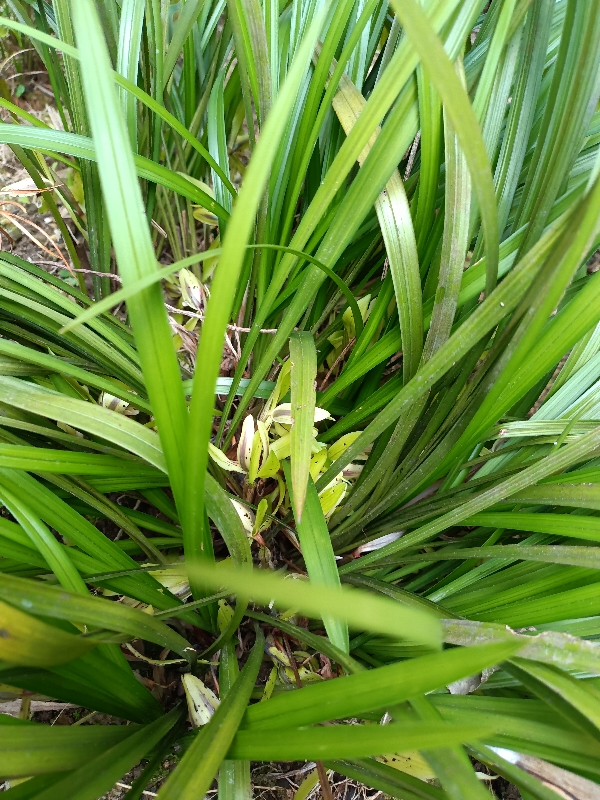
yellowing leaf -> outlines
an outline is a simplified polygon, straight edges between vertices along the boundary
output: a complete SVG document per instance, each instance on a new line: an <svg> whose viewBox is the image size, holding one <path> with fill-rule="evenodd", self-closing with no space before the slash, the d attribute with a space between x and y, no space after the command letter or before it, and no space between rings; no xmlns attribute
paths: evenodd
<svg viewBox="0 0 600 800"><path fill-rule="evenodd" d="M251 453L248 474L248 481L253 484L256 479L258 474L259 466L263 450L263 441L259 431L257 430L254 434L252 442Z"/></svg>
<svg viewBox="0 0 600 800"><path fill-rule="evenodd" d="M347 484L340 480L335 481L319 493L319 498L323 512L327 520L330 517L345 497L347 490Z"/></svg>
<svg viewBox="0 0 600 800"><path fill-rule="evenodd" d="M234 612L232 608L226 600L222 599L218 601L217 624L220 632L225 631L233 618Z"/></svg>
<svg viewBox="0 0 600 800"><path fill-rule="evenodd" d="M218 466L227 471L234 472L244 473L244 470L240 467L238 463L231 460L220 450L215 446L210 441L208 447L209 455Z"/></svg>
<svg viewBox="0 0 600 800"><path fill-rule="evenodd" d="M107 392L102 392L99 397L98 401L101 406L128 416L134 416L140 412L127 402Z"/></svg>
<svg viewBox="0 0 600 800"><path fill-rule="evenodd" d="M272 412L279 402L280 399L285 396L290 389L291 381L291 364L288 358L283 364L279 373L275 386L262 411L260 417L264 422L268 422Z"/></svg>
<svg viewBox="0 0 600 800"><path fill-rule="evenodd" d="M310 474L313 481L316 481L326 462L328 457L327 449L324 447L312 456L310 464Z"/></svg>
<svg viewBox="0 0 600 800"><path fill-rule="evenodd" d="M252 532L255 520L255 516L253 512L237 500L231 499L231 502L239 516L243 526L247 533L252 534Z"/></svg>
<svg viewBox="0 0 600 800"><path fill-rule="evenodd" d="M291 465L291 482L294 498L294 514L298 524L301 520L304 507L311 463L311 445L313 421L317 416L315 407L316 393L317 356L314 339L311 333L303 331L292 334L290 341L291 383L291 397L290 412L293 418L290 455Z"/></svg>
<svg viewBox="0 0 600 800"><path fill-rule="evenodd" d="M341 437L334 444L329 447L328 452L329 457L332 462L337 460L354 441L360 436L361 432L350 432Z"/></svg>
<svg viewBox="0 0 600 800"><path fill-rule="evenodd" d="M292 411L292 407L291 403L284 403L279 405L271 412L270 416L273 421L282 425L294 425L294 417ZM314 409L313 422L315 423L332 418L329 412L325 409L315 407Z"/></svg>
<svg viewBox="0 0 600 800"><path fill-rule="evenodd" d="M266 514L268 510L268 503L266 498L262 498L257 506L256 517L252 532L252 535L255 536L261 531ZM264 527L268 527L269 523L268 521Z"/></svg>
<svg viewBox="0 0 600 800"><path fill-rule="evenodd" d="M258 477L265 479L267 478L274 477L279 472L280 466L280 461L273 448L271 448L268 456L261 466L258 472Z"/></svg>
<svg viewBox="0 0 600 800"><path fill-rule="evenodd" d="M411 775L423 781L431 781L437 777L423 756L417 751L409 751L407 752L381 756L376 759L393 768Z"/></svg>
<svg viewBox="0 0 600 800"><path fill-rule="evenodd" d="M248 415L244 421L240 435L237 452L239 464L245 472L249 472L252 452L252 448L254 433L254 420L252 415Z"/></svg>
<svg viewBox="0 0 600 800"><path fill-rule="evenodd" d="M190 719L193 727L199 727L207 724L210 720L219 705L219 701L215 694L198 678L191 674L186 674L182 676L182 683L185 691L188 707Z"/></svg>

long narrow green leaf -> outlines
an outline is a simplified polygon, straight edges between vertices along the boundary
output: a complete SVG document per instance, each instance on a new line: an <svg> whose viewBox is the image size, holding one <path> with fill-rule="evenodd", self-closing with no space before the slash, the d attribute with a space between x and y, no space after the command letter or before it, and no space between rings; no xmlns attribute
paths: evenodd
<svg viewBox="0 0 600 800"><path fill-rule="evenodd" d="M314 584L332 587L340 587L340 580L330 536L318 495L309 474L306 493L305 512L300 521L296 515L298 535L309 578ZM346 654L349 653L348 625L324 614L323 619L328 636L332 644ZM296 508L295 490L291 490L294 509ZM286 481L291 476L285 461Z"/></svg>
<svg viewBox="0 0 600 800"><path fill-rule="evenodd" d="M137 83L137 75L145 7L145 3L141 0L125 0L121 12L116 70L122 75L127 78L133 83ZM135 98L130 95L123 94L121 98L132 150L137 151L137 112Z"/></svg>
<svg viewBox="0 0 600 800"><path fill-rule="evenodd" d="M30 615L23 612L4 602L0 602L3 635L0 639L0 658L5 662L37 667L50 667L68 662L90 651L95 646L95 642L79 637L43 622Z"/></svg>
<svg viewBox="0 0 600 800"><path fill-rule="evenodd" d="M217 78L211 92L208 108L208 137L209 147L214 159L221 167L222 171L229 180L230 176L224 114L224 75L222 72ZM213 168L212 175L215 196L218 202L230 212L232 208L232 198L219 174ZM220 218L219 223L223 233L225 229L224 226L225 220Z"/></svg>
<svg viewBox="0 0 600 800"><path fill-rule="evenodd" d="M403 183L398 171L394 170L375 205L389 261L395 292L400 321L402 340L404 380L409 380L416 371L421 357L423 333L419 267L417 248L410 210ZM347 135L365 108L366 102L358 90L347 77L341 76L338 92L333 101L333 107ZM359 164L363 164L379 132L379 128L358 158Z"/></svg>
<svg viewBox="0 0 600 800"><path fill-rule="evenodd" d="M442 119L442 108L440 98L423 66L419 65L417 72L420 132L421 131L420 141L421 161L414 222L420 260L424 257L434 218L439 172L442 159L442 140L443 136ZM400 24L397 17L393 23L399 28Z"/></svg>
<svg viewBox="0 0 600 800"><path fill-rule="evenodd" d="M93 386L133 404L143 410L150 411L150 406L143 398L129 391L118 382L104 376L99 376L56 357L13 342L2 339L0 343L0 352L28 363L35 364L52 372L69 375L85 385Z"/></svg>
<svg viewBox="0 0 600 800"><path fill-rule="evenodd" d="M45 448L24 446L13 444L0 444L0 467L23 470L31 472L45 472L61 474L104 475L124 475L133 473L142 476L156 476L158 471L142 463L108 455L74 452Z"/></svg>
<svg viewBox="0 0 600 800"><path fill-rule="evenodd" d="M23 529L56 576L60 583L67 591L76 592L82 595L87 595L87 588L70 558L66 548L62 548L50 531L44 524L41 519L34 514L30 508L4 486L0 485L0 499L4 505Z"/></svg>
<svg viewBox="0 0 600 800"><path fill-rule="evenodd" d="M71 594L57 588L21 578L4 574L0 578L0 597L12 604L39 615L81 623L100 628L106 628L142 637L173 650L189 660L194 661L195 653L186 640L163 623L136 609L98 597Z"/></svg>
<svg viewBox="0 0 600 800"><path fill-rule="evenodd" d="M298 692L288 693L248 708L244 720L244 726L252 730L279 729L289 726L302 726L324 721L355 717L367 712L390 708L416 695L431 691L459 679L475 673L512 655L518 646L513 643L450 650L355 674L336 681L311 685Z"/></svg>
<svg viewBox="0 0 600 800"><path fill-rule="evenodd" d="M317 15L292 65L263 130L237 201L223 246L221 265L227 265L227 269L218 269L213 283L197 357L203 368L195 376L189 422L189 447L185 477L185 501L182 511L186 557L192 567L202 557L201 542L204 521L203 508L204 480L208 457L208 444L213 415L214 397L213 387L219 372L224 334L231 310L244 257L246 244L275 153L275 147L282 134L323 21L323 15ZM192 585L197 587L196 576L192 574Z"/></svg>
<svg viewBox="0 0 600 800"><path fill-rule="evenodd" d="M77 429L81 429L124 448L137 455L160 470L166 472L165 460L156 434L133 420L108 409L51 391L24 381L3 376L0 380L0 400L9 405L52 419L64 422Z"/></svg>
<svg viewBox="0 0 600 800"><path fill-rule="evenodd" d="M450 548L434 553L427 553L427 561L449 560L501 558L562 564L600 569L600 555L596 548L573 546L555 546L502 545L473 548L463 548L454 550ZM423 561L423 556L407 556L398 560L404 563L419 563ZM587 538L577 534L573 534L578 538Z"/></svg>
<svg viewBox="0 0 600 800"><path fill-rule="evenodd" d="M34 726L0 726L0 776L4 778L16 778L75 769L87 763L96 756L99 748L109 748L125 740L136 732L136 727L114 726L99 726L73 727L38 724Z"/></svg>
<svg viewBox="0 0 600 800"><path fill-rule="evenodd" d="M82 76L88 100L88 112L96 150L100 175L105 195L110 198L107 208L118 263L124 283L129 283L154 270L156 263L148 226L141 220L142 200L130 147L111 76L111 68L96 9L90 0L78 1L72 4L73 21L80 49ZM184 398L178 386L180 376L160 288L155 285L129 301L129 310L148 390L176 500L182 500L183 466L187 424Z"/></svg>
<svg viewBox="0 0 600 800"><path fill-rule="evenodd" d="M153 721L163 714L161 707L148 691L136 679L130 671L102 656L98 649L69 663L47 669L19 666L2 666L2 680L10 681L10 685L65 702L96 710L131 721L145 723Z"/></svg>
<svg viewBox="0 0 600 800"><path fill-rule="evenodd" d="M445 211L443 237L440 258L440 267L434 305L428 334L423 353L423 359L428 360L449 338L454 320L468 246L469 232L469 214L471 202L471 182L465 157L459 148L458 140L448 116L448 112L444 108L444 136L446 175L445 188ZM460 63L459 76L464 85L464 71Z"/></svg>
<svg viewBox="0 0 600 800"><path fill-rule="evenodd" d="M164 58L163 67L163 90L170 79L184 44L190 34L195 23L203 7L204 0L189 0L184 5L173 29L171 40Z"/></svg>
<svg viewBox="0 0 600 800"><path fill-rule="evenodd" d="M89 138L77 134L49 129L40 130L29 126L0 123L0 142L22 146L27 149L34 149L55 156L59 154L72 156L89 161L96 161L103 156L97 152L93 141ZM140 155L136 155L133 159L133 164L138 177L159 184L184 196L226 219L229 214L212 197L187 178L172 171ZM114 87L108 83L114 95Z"/></svg>
<svg viewBox="0 0 600 800"><path fill-rule="evenodd" d="M356 725L307 728L282 728L271 734L264 732L258 739L253 731L243 731L237 734L228 755L232 758L244 758L254 760L290 760L296 756L302 760L355 758L367 755L381 755L386 753L438 747L485 738L487 732L484 726L452 725L441 723L414 722L381 726L364 726Z"/></svg>
<svg viewBox="0 0 600 800"><path fill-rule="evenodd" d="M479 526L480 525L526 531L533 531L596 541L600 541L600 520L596 517L573 514L568 515L499 512L478 514L468 517L463 524Z"/></svg>
<svg viewBox="0 0 600 800"><path fill-rule="evenodd" d="M134 733L123 742L116 744L61 780L61 781L35 796L40 800L51 800L59 796L68 797L74 800L94 800L108 790L127 772L155 747L178 721L181 716L181 708L176 708L169 713Z"/></svg>
<svg viewBox="0 0 600 800"><path fill-rule="evenodd" d="M458 746L442 748L427 749L422 752L428 763L432 768L449 797L453 800L462 800L465 796L475 800L488 800L489 794L479 781L465 751ZM440 723L442 718L439 712L425 696L418 696L411 699L410 704L420 719L431 724Z"/></svg>
<svg viewBox="0 0 600 800"><path fill-rule="evenodd" d="M314 412L316 401L317 356L313 336L307 332L298 332L290 337L291 414L293 421L291 432L291 483L294 500L294 513L298 525L302 520L310 472L311 447L313 438Z"/></svg>
<svg viewBox="0 0 600 800"><path fill-rule="evenodd" d="M439 622L425 611L417 610L371 594L346 587L332 588L294 580L285 580L272 574L234 567L222 562L215 567L200 565L190 567L190 572L196 571L198 579L215 588L225 586L231 590L266 604L274 600L282 608L296 607L306 614L320 618L324 613L362 629L380 632L393 637L408 638L435 648L439 646Z"/></svg>
<svg viewBox="0 0 600 800"><path fill-rule="evenodd" d="M250 800L252 793L250 762L240 760L236 761L224 760L220 766L218 780L218 800ZM221 697L225 696L233 687L239 675L239 668L234 641L230 639L221 650L219 677L219 686Z"/></svg>
<svg viewBox="0 0 600 800"><path fill-rule="evenodd" d="M397 0L392 0L392 5L442 100L446 112L451 120L468 165L475 193L479 203L486 240L486 295L490 294L496 284L498 261L499 235L494 186L489 162L476 117L465 90L462 86L440 41L420 5L412 0L402 3Z"/></svg>
<svg viewBox="0 0 600 800"><path fill-rule="evenodd" d="M562 715L598 738L600 730L600 696L596 688L592 685L587 686L565 672L553 667L519 659L515 660L509 667L509 671L517 674L527 687Z"/></svg>
<svg viewBox="0 0 600 800"><path fill-rule="evenodd" d="M380 762L374 759L366 759L362 759L326 762L325 766L353 780L359 781L377 790L394 797L401 797L407 800L446 800L447 796L440 788Z"/></svg>

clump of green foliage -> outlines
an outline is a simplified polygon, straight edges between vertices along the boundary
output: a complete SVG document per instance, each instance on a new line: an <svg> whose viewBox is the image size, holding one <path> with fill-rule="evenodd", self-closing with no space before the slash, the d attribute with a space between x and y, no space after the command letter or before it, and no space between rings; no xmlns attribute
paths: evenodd
<svg viewBox="0 0 600 800"><path fill-rule="evenodd" d="M217 777L219 800L251 797L249 761L317 761L298 793L303 798L330 769L403 800L484 800L492 795L473 767L474 758L518 786L525 800L597 796L600 769L600 458L600 276L587 266L600 241L600 0L9 0L10 13L0 24L21 48L33 48L48 77L63 129L48 127L4 91L0 142L11 146L61 233L73 275L60 277L4 251L0 255L0 673L2 698L47 697L127 720L129 725L49 726L0 714L0 777L11 782L7 798L96 800L144 758L145 768L126 797L137 799L169 753L179 762L158 793L161 800L202 798ZM182 684L188 703L189 710L175 701Z"/></svg>

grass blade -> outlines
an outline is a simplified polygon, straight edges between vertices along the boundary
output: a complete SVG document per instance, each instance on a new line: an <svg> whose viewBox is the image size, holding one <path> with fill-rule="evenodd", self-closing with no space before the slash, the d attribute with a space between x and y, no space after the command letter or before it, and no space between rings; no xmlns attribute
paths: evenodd
<svg viewBox="0 0 600 800"><path fill-rule="evenodd" d="M3 661L38 667L50 667L66 663L87 653L95 646L94 642L77 636L45 623L1 601L0 605L2 617L3 635L0 641L0 657Z"/></svg>
<svg viewBox="0 0 600 800"><path fill-rule="evenodd" d="M291 483L294 500L294 513L297 523L301 524L310 474L310 465L316 397L317 357L313 336L307 332L298 332L290 337L291 388L291 415L294 421L291 430Z"/></svg>
<svg viewBox="0 0 600 800"><path fill-rule="evenodd" d="M300 521L296 515L297 530L309 578L314 584L332 587L340 587L340 580L331 540L318 495L311 477L307 475L308 481L304 515ZM333 645L345 654L349 654L348 625L333 618L324 615L323 620L329 639ZM295 489L293 495L293 503L295 509ZM290 471L286 470L286 481ZM286 461L283 468L287 467Z"/></svg>
<svg viewBox="0 0 600 800"><path fill-rule="evenodd" d="M499 235L494 186L489 162L478 123L465 91L455 73L443 47L421 7L413 0L401 3L397 0L392 0L392 5L442 100L445 109L454 127L469 168L474 190L479 203L486 242L486 295L490 294L496 284L498 261Z"/></svg>
<svg viewBox="0 0 600 800"><path fill-rule="evenodd" d="M519 645L509 642L497 645L450 650L358 673L336 681L317 684L303 688L302 692L293 692L250 707L246 713L243 726L252 730L275 729L290 726L299 727L325 721L359 716L367 712L390 708L416 695L431 691L468 675L473 674L514 654Z"/></svg>
<svg viewBox="0 0 600 800"><path fill-rule="evenodd" d="M375 205L389 261L396 297L402 335L403 367L404 378L407 382L416 371L421 357L423 334L419 265L415 235L410 210L403 183L398 173L395 169ZM347 135L364 109L366 102L358 90L347 77L342 76L338 92L333 101L333 107ZM363 164L378 134L379 128L358 158L359 164Z"/></svg>
<svg viewBox="0 0 600 800"><path fill-rule="evenodd" d="M360 592L343 586L338 589L308 584L302 581L284 580L276 576L238 568L221 563L216 567L209 568L202 565L195 567L200 578L217 589L223 586L267 604L273 600L283 607L298 607L303 613L320 618L324 609L331 615L356 627L380 632L393 637L409 638L434 647L439 646L439 624L435 618L424 612L364 592Z"/></svg>
<svg viewBox="0 0 600 800"><path fill-rule="evenodd" d="M2 756L0 775L4 778L15 778L61 771L72 770L86 764L96 756L99 748L110 747L129 738L135 732L136 728L121 726L91 726L80 728L62 726L52 727L40 724L33 726L0 726L0 752Z"/></svg>
<svg viewBox="0 0 600 800"><path fill-rule="evenodd" d="M115 92L108 55L96 9L91 0L78 1L71 5L74 26L80 51L82 77L88 101L88 111L104 193L110 197L107 208L118 264L125 285L155 270L156 262L148 227L142 216L142 201L129 142ZM163 302L159 287L155 285L129 300L129 310L148 390L176 500L182 501L183 466L187 424L184 400L179 387L180 377Z"/></svg>
<svg viewBox="0 0 600 800"><path fill-rule="evenodd" d="M171 649L191 662L195 661L195 653L186 640L163 623L140 611L102 598L70 594L62 590L33 581L4 574L0 576L0 594L4 599L39 615L61 619L130 634L135 637L139 636Z"/></svg>
<svg viewBox="0 0 600 800"><path fill-rule="evenodd" d="M117 780L159 743L177 722L181 715L180 708L176 709L140 730L136 731L123 742L117 744L98 755L56 784L35 796L39 800L50 800L58 796L68 797L74 800L94 800L112 787Z"/></svg>
<svg viewBox="0 0 600 800"><path fill-rule="evenodd" d="M290 69L287 80L281 88L276 102L264 126L242 190L239 195L230 224L231 234L225 237L221 264L227 264L227 270L218 270L213 283L197 357L203 365L203 378L196 373L190 409L188 467L186 474L185 502L182 511L186 557L192 567L202 556L201 540L204 523L203 509L204 481L208 458L208 444L213 415L214 397L213 387L218 376L225 330L230 314L245 253L245 248L275 153L275 147L282 134L323 21L323 16L317 16ZM197 578L192 573L192 586Z"/></svg>
<svg viewBox="0 0 600 800"><path fill-rule="evenodd" d="M356 758L365 755L381 755L386 753L429 748L469 741L484 739L487 732L484 726L451 725L440 723L413 722L380 726L365 726L357 725L307 729L282 728L270 735L266 731L259 740L252 731L238 733L233 742L229 754L229 758L242 758L254 760L290 760L293 752L303 760Z"/></svg>

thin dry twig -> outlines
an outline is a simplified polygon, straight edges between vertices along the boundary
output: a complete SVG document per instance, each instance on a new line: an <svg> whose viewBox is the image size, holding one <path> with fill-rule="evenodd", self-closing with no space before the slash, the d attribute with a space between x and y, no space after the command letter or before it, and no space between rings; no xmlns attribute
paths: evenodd
<svg viewBox="0 0 600 800"><path fill-rule="evenodd" d="M132 786L123 782L117 782L115 785L120 788L131 790ZM141 794L145 796L152 797L157 797L159 793L155 793L147 790L143 790ZM213 794L217 792L217 789L209 789L205 794Z"/></svg>
<svg viewBox="0 0 600 800"><path fill-rule="evenodd" d="M286 772L274 772L269 775L275 779L292 777L296 777L312 770L316 767L316 763L311 761L306 763L303 767L299 769Z"/></svg>
<svg viewBox="0 0 600 800"><path fill-rule="evenodd" d="M353 337L342 351L333 364L325 376L322 382L320 387L320 391L323 391L331 375L337 366L343 359L347 353L352 347L356 341L355 337Z"/></svg>
<svg viewBox="0 0 600 800"><path fill-rule="evenodd" d="M16 78L25 76L34 75L47 74L46 70L34 70L32 71L28 71L24 72L16 73L12 75L8 76L8 80L16 79Z"/></svg>
<svg viewBox="0 0 600 800"><path fill-rule="evenodd" d="M187 317L199 319L200 321L204 321L204 315L202 314L184 310L165 304L168 311L172 313L180 314ZM252 329L237 326L232 324L227 325L228 330L243 333L249 333ZM276 334L279 329L260 329L260 333L271 334ZM235 350L233 350L234 354Z"/></svg>
<svg viewBox="0 0 600 800"><path fill-rule="evenodd" d="M123 281L120 276L113 273L92 270L88 269L78 268L72 268L72 271L78 273L89 274L101 277L110 279L120 283Z"/></svg>
<svg viewBox="0 0 600 800"><path fill-rule="evenodd" d="M324 800L333 800L333 795L332 791L326 771L322 761L317 761L316 765Z"/></svg>
<svg viewBox="0 0 600 800"><path fill-rule="evenodd" d="M29 48L20 49L12 53L5 59L0 64L0 71L4 70L9 61L20 55L28 52L32 52L34 49L33 47Z"/></svg>
<svg viewBox="0 0 600 800"><path fill-rule="evenodd" d="M4 206L17 206L22 212L26 212L24 206L16 201L5 201L0 203L0 215L10 221L16 227L28 238L42 250L49 255L57 257L63 262L67 270L72 271L71 267L60 249L52 239L41 227L31 220L9 211L5 210ZM38 231L47 239L54 251L50 250L46 247L31 233L24 227L23 223L26 223Z"/></svg>
<svg viewBox="0 0 600 800"><path fill-rule="evenodd" d="M117 787L129 790L133 787L129 784L128 784L121 782L117 782L116 785ZM152 797L157 797L158 795L159 794L153 792L144 790L141 794L145 796Z"/></svg>
<svg viewBox="0 0 600 800"><path fill-rule="evenodd" d="M415 159L418 146L420 141L421 135L421 131L418 131L416 136L411 147L407 164L404 176L404 181L406 181L410 176Z"/></svg>

